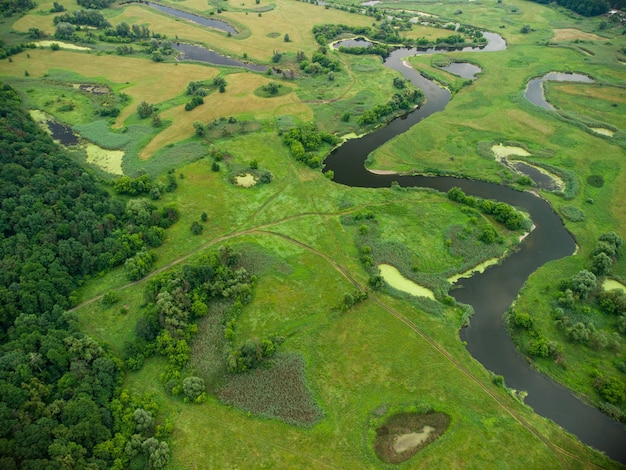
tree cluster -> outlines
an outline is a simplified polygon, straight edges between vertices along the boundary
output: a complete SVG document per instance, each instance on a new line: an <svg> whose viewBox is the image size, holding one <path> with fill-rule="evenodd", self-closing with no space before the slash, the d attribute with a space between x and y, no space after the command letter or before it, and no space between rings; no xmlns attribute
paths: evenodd
<svg viewBox="0 0 626 470"><path fill-rule="evenodd" d="M332 59L328 54L326 47L321 47L311 55L312 57L310 62L304 57L300 62L300 69L304 72L315 76L316 75L333 72L333 73L341 71L341 65L338 59Z"/></svg>
<svg viewBox="0 0 626 470"><path fill-rule="evenodd" d="M373 108L366 111L361 115L358 121L359 125L365 126L375 124L382 122L388 117L401 110L406 111L410 110L413 106L421 104L425 98L421 89L413 88L403 90L393 95L389 102L383 105L378 105Z"/></svg>
<svg viewBox="0 0 626 470"><path fill-rule="evenodd" d="M467 196L459 187L453 187L446 193L449 199L469 206L475 208L488 215L493 215L495 220L504 225L510 230L518 230L523 228L526 224L526 220L522 214L509 205L505 203L479 199L472 196Z"/></svg>
<svg viewBox="0 0 626 470"><path fill-rule="evenodd" d="M611 7L611 3L607 0L556 0L556 4L573 11L583 16L589 17L592 16L597 16L608 12ZM551 3L547 0L532 0L538 3L546 4Z"/></svg>
<svg viewBox="0 0 626 470"><path fill-rule="evenodd" d="M596 276L603 276L607 271L603 260L602 269L598 269L598 259L607 260L611 264L618 258L623 239L613 231L600 236L591 256L591 267L593 272L584 268L569 278L560 281L557 295L554 300L554 307L552 313L554 324L566 341L588 347L598 351L608 351L611 355L621 350L623 341L621 335L626 335L626 293L620 290L603 291L599 286L601 279ZM509 325L519 330L527 331L530 338L525 344L524 349L531 357L553 357L563 368L567 366L562 346L554 340L548 340L535 324L534 317L530 313L511 310L509 317ZM624 413L620 406L626 405L626 388L605 368L602 373L593 371L591 379L603 402L599 404L601 409L617 419L623 419ZM622 372L626 371L626 364L610 361Z"/></svg>
<svg viewBox="0 0 626 470"><path fill-rule="evenodd" d="M33 50L36 46L32 43L26 44L22 43L15 45L7 46L1 38L0 41L0 59L3 59L19 53L29 48Z"/></svg>
<svg viewBox="0 0 626 470"><path fill-rule="evenodd" d="M292 155L296 160L301 161L312 168L320 167L323 159L315 152L322 148L323 143L331 145L335 145L340 141L337 137L329 133L320 130L312 124L291 128L282 138L283 143L289 147Z"/></svg>
<svg viewBox="0 0 626 470"><path fill-rule="evenodd" d="M124 22L123 22L114 27L107 28L100 37L100 40L108 42L123 42L128 43L148 39L152 36L150 30L147 26L134 24L130 25Z"/></svg>
<svg viewBox="0 0 626 470"><path fill-rule="evenodd" d="M248 355L248 349L242 349L231 344L234 335L233 330L236 318L243 306L251 301L254 278L243 268L235 268L239 255L227 247L223 247L216 252L204 256L194 263L185 265L179 269L162 274L149 280L146 286L145 293L147 303L143 317L136 324L136 340L125 347L126 364L133 369L141 368L144 358L156 353L165 356L168 360L168 365L161 377L167 391L174 395L182 394L191 401L198 401L204 391L198 380L188 380L190 372L186 369L190 356L189 342L197 330L196 320L206 315L212 315L210 307L213 301L230 304L227 315L224 319L224 335L229 343L229 350L224 352L227 364L234 363L234 372L256 364Z"/></svg>
<svg viewBox="0 0 626 470"><path fill-rule="evenodd" d="M103 271L120 264L146 246L160 245L159 228L167 228L178 219L178 213L174 207L157 208L147 202L127 201L112 197L99 186L95 178L78 166L51 141L19 107L19 100L13 91L5 86L0 93L3 114L0 118L0 232L0 301L1 305L0 324L4 332L21 312L35 314L50 310L56 303L64 308L72 303L71 297L81 278Z"/></svg>
<svg viewBox="0 0 626 470"><path fill-rule="evenodd" d="M78 5L88 9L103 9L109 7L115 0L76 0Z"/></svg>
<svg viewBox="0 0 626 470"><path fill-rule="evenodd" d="M0 15L4 17L9 17L17 13L21 13L33 8L38 4L33 0L5 0L0 3Z"/></svg>
<svg viewBox="0 0 626 470"><path fill-rule="evenodd" d="M102 14L101 12L94 10L77 10L70 12L61 15L55 16L53 21L54 25L58 25L61 23L68 23L77 26L89 26L101 29L104 28L109 28L111 25Z"/></svg>

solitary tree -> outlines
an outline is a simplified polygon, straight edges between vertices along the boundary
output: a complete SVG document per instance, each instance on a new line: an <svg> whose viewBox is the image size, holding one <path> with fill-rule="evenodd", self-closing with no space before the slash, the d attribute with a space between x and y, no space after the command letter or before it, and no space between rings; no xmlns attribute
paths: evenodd
<svg viewBox="0 0 626 470"><path fill-rule="evenodd" d="M146 102L147 101L143 101L138 105L137 110L138 114L141 119L147 118L153 114L155 110L153 105Z"/></svg>

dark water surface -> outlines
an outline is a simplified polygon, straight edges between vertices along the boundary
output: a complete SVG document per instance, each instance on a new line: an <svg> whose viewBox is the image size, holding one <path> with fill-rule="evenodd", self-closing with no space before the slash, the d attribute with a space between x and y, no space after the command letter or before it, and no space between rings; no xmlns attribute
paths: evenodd
<svg viewBox="0 0 626 470"><path fill-rule="evenodd" d="M474 64L463 62L454 62L449 65L444 67L440 67L441 69L458 76L462 78L474 80L476 77L474 76L482 71L482 69Z"/></svg>
<svg viewBox="0 0 626 470"><path fill-rule="evenodd" d="M489 370L504 377L508 387L529 392L525 402L541 415L551 419L576 436L583 442L602 451L615 460L626 463L626 432L623 426L577 398L568 390L532 368L518 353L504 325L503 316L529 275L548 261L572 255L575 249L574 240L550 205L544 200L530 193L516 191L507 187L485 182L449 177L382 175L373 174L365 169L364 162L369 153L430 115L443 110L450 99L450 93L434 84L403 64L403 58L417 54L434 52L412 49L398 49L385 61L385 65L398 71L424 91L427 101L422 107L361 138L347 141L329 155L325 162L325 170L333 170L336 183L357 187L389 187L393 181L404 187L424 187L445 191L455 186L461 187L467 194L505 202L521 208L529 213L537 228L521 243L518 251L508 257L500 264L486 269L484 273L459 281L459 288L450 292L457 301L472 305L475 311L470 326L460 331L461 339L466 341L469 352ZM489 43L484 51L502 50L507 46L499 35L486 33Z"/></svg>
<svg viewBox="0 0 626 470"><path fill-rule="evenodd" d="M555 109L545 98L543 84L544 81L575 82L591 83L595 80L586 75L574 73L551 72L541 77L530 80L527 86L524 97L536 105L551 110Z"/></svg>
<svg viewBox="0 0 626 470"><path fill-rule="evenodd" d="M229 58L203 47L184 43L173 43L172 47L180 53L179 60L191 60L209 63L214 65L240 67L255 71L263 72L267 70L267 66L258 65L249 63L245 63L234 59Z"/></svg>
<svg viewBox="0 0 626 470"><path fill-rule="evenodd" d="M229 24L223 21L209 18L189 13L169 7L150 2L137 2L140 3L144 3L150 7L157 10L170 15L205 26L221 30L226 32L230 32L233 36L239 33L235 29Z"/></svg>
<svg viewBox="0 0 626 470"><path fill-rule="evenodd" d="M46 123L49 129L54 140L58 140L61 144L66 146L77 145L79 142L79 138L72 130L71 126L64 124L58 122L53 120L50 120Z"/></svg>

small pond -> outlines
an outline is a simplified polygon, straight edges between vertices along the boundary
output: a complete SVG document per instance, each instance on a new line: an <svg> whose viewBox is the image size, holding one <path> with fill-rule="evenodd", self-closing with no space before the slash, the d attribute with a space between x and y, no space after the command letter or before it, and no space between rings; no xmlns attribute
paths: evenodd
<svg viewBox="0 0 626 470"><path fill-rule="evenodd" d="M529 81L524 95L526 99L536 105L551 110L556 109L546 101L544 92L543 83L545 81L572 82L591 83L595 81L593 79L586 75L574 73L550 72L543 76Z"/></svg>
<svg viewBox="0 0 626 470"><path fill-rule="evenodd" d="M229 58L200 46L182 43L175 43L171 46L180 53L178 60L191 60L203 62L221 66L243 67L249 70L263 72L267 71L267 67L265 66L242 62L234 59Z"/></svg>
<svg viewBox="0 0 626 470"><path fill-rule="evenodd" d="M440 67L441 69L460 77L465 79L469 79L473 80L476 78L476 74L483 72L481 68L473 64L464 62L454 62L449 65L444 67Z"/></svg>
<svg viewBox="0 0 626 470"><path fill-rule="evenodd" d="M47 126L49 129L54 140L58 140L62 144L66 146L70 146L75 145L79 143L79 138L72 130L71 126L60 123L56 121L47 121Z"/></svg>
<svg viewBox="0 0 626 470"><path fill-rule="evenodd" d="M385 282L395 289L415 296L424 297L435 300L435 297L433 291L416 283L413 281L403 276L396 267L386 264L380 264L378 267Z"/></svg>
<svg viewBox="0 0 626 470"><path fill-rule="evenodd" d="M189 13L169 7L150 2L136 2L139 3L143 3L154 9L173 16L195 23L205 26L221 30L230 33L234 35L238 34L237 30L224 21L212 19Z"/></svg>
<svg viewBox="0 0 626 470"><path fill-rule="evenodd" d="M354 38L352 39L348 39L339 41L333 44L333 48L338 49L341 47L348 48L361 47L365 47L367 48L372 46L372 42L368 41L363 38Z"/></svg>

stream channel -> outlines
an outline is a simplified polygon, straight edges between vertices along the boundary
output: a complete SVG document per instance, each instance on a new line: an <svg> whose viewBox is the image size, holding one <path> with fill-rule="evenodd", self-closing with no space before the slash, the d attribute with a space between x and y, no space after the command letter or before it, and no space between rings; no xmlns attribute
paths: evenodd
<svg viewBox="0 0 626 470"><path fill-rule="evenodd" d="M603 452L615 460L626 464L626 431L622 425L577 398L573 393L532 368L518 352L505 327L503 316L516 297L527 278L538 268L549 261L572 255L576 249L574 240L559 217L545 200L528 192L521 192L497 184L452 177L442 177L383 175L371 173L364 167L364 161L371 152L391 139L407 130L432 114L443 110L451 98L449 91L428 80L402 62L405 57L431 53L436 50L398 49L384 62L386 66L398 71L424 92L427 100L423 106L358 139L349 140L332 152L325 161L325 170L333 170L336 183L357 187L389 187L395 180L400 186L432 188L444 192L455 186L460 187L467 194L508 203L528 212L537 228L521 243L518 250L500 263L470 278L459 281L460 288L449 291L457 301L472 305L475 311L469 326L461 330L460 336L467 344L468 351L489 370L504 377L507 387L528 392L525 402L539 414L552 420L579 438L582 442ZM464 49L478 51L496 51L505 49L506 44L498 34L484 33L489 43L484 48Z"/></svg>

